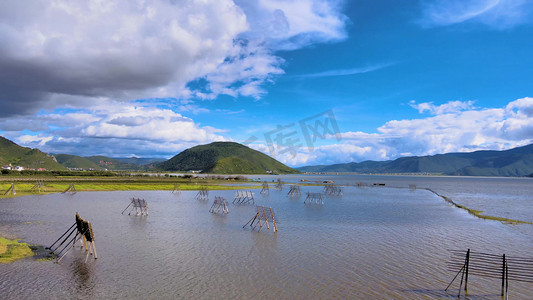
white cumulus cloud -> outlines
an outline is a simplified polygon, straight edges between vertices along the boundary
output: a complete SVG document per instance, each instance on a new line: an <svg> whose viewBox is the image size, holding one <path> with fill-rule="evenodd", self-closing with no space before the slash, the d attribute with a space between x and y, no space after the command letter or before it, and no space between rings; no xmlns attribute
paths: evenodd
<svg viewBox="0 0 533 300"><path fill-rule="evenodd" d="M0 117L32 113L44 108L53 109L59 106L86 107L105 100L132 100L142 98L173 97L181 99L193 97L213 99L220 95L259 97L265 93L262 85L273 80L276 75L282 74L283 61L274 52L283 49L296 49L315 43L335 41L345 38L344 27L346 17L340 13L339 1L296 0L286 1L269 0L255 1L152 0L142 1L99 0L71 1L20 0L0 2Z"/></svg>
<svg viewBox="0 0 533 300"><path fill-rule="evenodd" d="M340 142L335 141L335 136L331 135L326 138L330 141L311 149L304 147L296 147L282 153L271 153L279 160L294 166L356 162L368 160L385 160L394 159L404 156L417 156L430 155L453 152L468 152L478 150L502 150L533 143L533 98L527 97L509 102L505 107L497 108L479 108L474 106L472 101L452 101L439 105L428 102L422 103L410 102L410 106L422 113L430 112L431 116L418 118L388 121L377 129L375 133L367 133L359 131L342 132ZM269 148L265 146L257 148L268 154Z"/></svg>

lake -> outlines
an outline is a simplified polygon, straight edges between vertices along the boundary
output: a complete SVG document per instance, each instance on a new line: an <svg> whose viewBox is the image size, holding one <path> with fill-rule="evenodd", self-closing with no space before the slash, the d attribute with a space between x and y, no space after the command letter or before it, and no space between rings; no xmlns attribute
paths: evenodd
<svg viewBox="0 0 533 300"><path fill-rule="evenodd" d="M279 299L450 299L457 295L458 281L453 285L449 296L444 290L455 274L447 269L451 249L476 251L522 257L533 257L533 224L510 225L474 217L423 188L430 188L469 208L483 210L486 214L533 222L533 180L524 178L495 178L337 175L292 175L280 176L284 182L317 181L331 180L344 186L342 196L326 196L323 205L305 205L305 192L322 192L323 186L301 186L302 196L296 199L287 197L288 184L280 192L272 187L278 176L249 176L249 178L270 181L270 195L261 195L259 190L254 190L256 204L273 208L279 231L268 230L254 231L242 226L255 215L255 206L231 204L236 191L209 191L209 201L195 200L195 190L175 195L167 191L90 192L31 196L0 200L0 236L20 239L31 244L48 246L73 224L76 211L93 225L98 259L85 261L85 252L77 247L58 264L48 261L37 261L31 258L0 266L0 299L46 299L248 299L252 298ZM500 280L475 276L469 279L469 299L500 299ZM147 199L149 210L148 217L121 214L133 196ZM509 281L509 295L511 299L532 299L533 284ZM215 196L225 197L229 203L229 215L219 215L208 212ZM356 181L371 185L366 187L355 187ZM385 187L371 187L372 183L385 183ZM414 183L419 189L408 189Z"/></svg>

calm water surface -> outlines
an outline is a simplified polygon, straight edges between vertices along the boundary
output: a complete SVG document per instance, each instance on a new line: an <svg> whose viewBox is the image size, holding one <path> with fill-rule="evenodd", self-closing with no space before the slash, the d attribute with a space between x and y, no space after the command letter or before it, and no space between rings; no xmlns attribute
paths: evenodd
<svg viewBox="0 0 533 300"><path fill-rule="evenodd" d="M0 299L110 299L248 299L252 298L281 299L454 299L443 291L455 274L447 270L446 263L450 256L448 249L472 250L512 256L533 257L533 225L506 225L499 222L482 220L450 205L439 197L425 190L408 190L408 184L431 188L461 204L494 215L529 221L533 220L532 181L527 179L378 176L282 176L286 182L333 180L339 184L351 184L344 188L344 197L326 197L324 206L303 205L304 196L295 200L287 197L288 186L281 191L271 189L269 197L255 192L256 204L272 207L278 220L279 233L250 231L241 227L254 215L254 206L236 206L231 204L236 191L211 191L209 202L194 200L195 192L183 192L178 197L167 191L97 192L32 196L0 200L0 235L20 239L32 244L49 245L73 224L76 211L93 224L99 259L84 263L85 253L77 248L58 263L28 259L0 266ZM469 299L499 299L499 281L471 276L469 283ZM150 213L148 217L120 215L133 196L147 199ZM533 299L533 285L510 281L510 299ZM230 214L225 216L215 215L208 212L215 195L225 197L230 203ZM353 187L357 181L369 183L378 182L386 183L386 187ZM321 187L302 186L302 192L321 192ZM263 180L272 180L278 177L259 176ZM457 294L457 286L450 294Z"/></svg>

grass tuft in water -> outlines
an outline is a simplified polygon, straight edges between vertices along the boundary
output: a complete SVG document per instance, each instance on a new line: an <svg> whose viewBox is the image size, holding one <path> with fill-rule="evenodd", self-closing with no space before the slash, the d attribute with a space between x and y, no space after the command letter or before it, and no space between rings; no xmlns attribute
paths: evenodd
<svg viewBox="0 0 533 300"><path fill-rule="evenodd" d="M10 240L0 237L0 263L10 263L14 261L22 259L29 256L33 256L33 251L27 243L22 243L17 240Z"/></svg>

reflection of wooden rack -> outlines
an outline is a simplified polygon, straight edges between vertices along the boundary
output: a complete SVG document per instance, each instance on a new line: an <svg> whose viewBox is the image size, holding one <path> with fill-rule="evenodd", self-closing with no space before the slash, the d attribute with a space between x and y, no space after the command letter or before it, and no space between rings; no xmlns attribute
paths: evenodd
<svg viewBox="0 0 533 300"><path fill-rule="evenodd" d="M249 224L253 231L259 224L259 232L263 227L265 224L267 228L267 230L270 229L269 222L269 221L273 223L274 228L274 232L277 232L277 226L274 214L272 208L266 208L263 206L256 206L256 215L249 220L243 227L243 228L247 225Z"/></svg>

